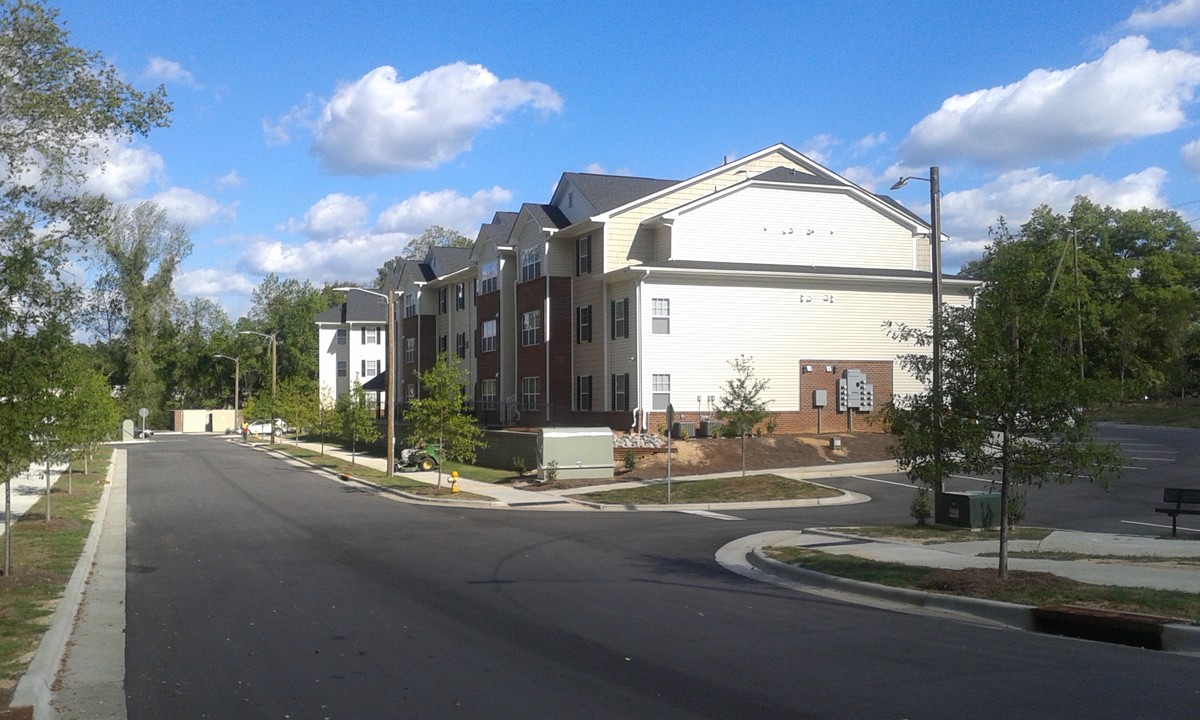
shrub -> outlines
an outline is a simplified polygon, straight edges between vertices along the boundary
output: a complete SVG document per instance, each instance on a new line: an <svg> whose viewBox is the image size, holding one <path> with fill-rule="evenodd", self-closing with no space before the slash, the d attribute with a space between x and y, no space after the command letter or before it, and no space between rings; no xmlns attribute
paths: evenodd
<svg viewBox="0 0 1200 720"><path fill-rule="evenodd" d="M914 497L910 506L910 514L920 525L924 525L931 516L931 506L928 488L923 487L918 489L917 493Z"/></svg>
<svg viewBox="0 0 1200 720"><path fill-rule="evenodd" d="M523 456L514 456L512 459L512 464L514 469L519 476L524 476L527 471L527 466Z"/></svg>
<svg viewBox="0 0 1200 720"><path fill-rule="evenodd" d="M558 464L556 460L545 465L543 469L544 478L544 482L551 483L556 481L558 470Z"/></svg>
<svg viewBox="0 0 1200 720"><path fill-rule="evenodd" d="M1007 517L1009 530L1018 525L1023 518L1025 513L1025 492L1013 488L1009 494L1007 509Z"/></svg>
<svg viewBox="0 0 1200 720"><path fill-rule="evenodd" d="M631 448L626 450L623 456L623 462L624 466L627 471L632 471L635 469L637 462L637 457Z"/></svg>

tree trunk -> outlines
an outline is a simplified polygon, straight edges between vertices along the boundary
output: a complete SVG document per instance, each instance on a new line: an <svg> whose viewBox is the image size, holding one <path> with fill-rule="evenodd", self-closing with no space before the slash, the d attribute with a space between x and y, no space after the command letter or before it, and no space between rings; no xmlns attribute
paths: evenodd
<svg viewBox="0 0 1200 720"><path fill-rule="evenodd" d="M1002 465L1001 475L1000 530L998 573L999 579L1006 579L1008 571L1008 524L1007 519L1010 488L1010 463L1009 459L1010 445L1010 435L1007 429L1003 432L1002 445Z"/></svg>

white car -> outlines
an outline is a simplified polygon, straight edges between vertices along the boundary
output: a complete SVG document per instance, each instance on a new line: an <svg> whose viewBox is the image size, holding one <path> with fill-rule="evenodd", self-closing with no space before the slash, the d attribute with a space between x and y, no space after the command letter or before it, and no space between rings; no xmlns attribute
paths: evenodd
<svg viewBox="0 0 1200 720"><path fill-rule="evenodd" d="M272 422L265 420L261 420L249 423L249 431L251 434L264 435L272 432ZM291 430L282 418L276 418L273 431L276 436L291 432Z"/></svg>

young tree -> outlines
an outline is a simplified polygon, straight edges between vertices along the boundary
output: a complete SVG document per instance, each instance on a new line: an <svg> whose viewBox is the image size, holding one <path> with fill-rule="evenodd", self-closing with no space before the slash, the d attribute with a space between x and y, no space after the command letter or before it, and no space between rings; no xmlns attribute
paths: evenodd
<svg viewBox="0 0 1200 720"><path fill-rule="evenodd" d="M762 396L769 384L768 380L755 377L752 358L741 355L728 363L736 374L733 378L726 381L716 407L716 415L732 433L736 433L741 438L742 476L746 477L746 439L756 426L768 416L767 406L770 400L764 400Z"/></svg>
<svg viewBox="0 0 1200 720"><path fill-rule="evenodd" d="M302 378L289 378L280 385L277 400L277 411L292 429L297 437L303 432L311 431L318 420L320 412L316 382Z"/></svg>
<svg viewBox="0 0 1200 720"><path fill-rule="evenodd" d="M474 462L477 448L482 445L482 435L467 407L467 397L463 390L467 374L453 363L449 355L442 353L434 365L419 375L423 396L409 402L404 418L410 427L408 441L414 447L422 447L430 443L437 445L442 452L442 459L465 463ZM441 468L439 464L437 486L441 487Z"/></svg>
<svg viewBox="0 0 1200 720"><path fill-rule="evenodd" d="M66 456L71 458L83 457L87 472L87 459L99 443L116 433L121 418L117 405L112 396L112 388L100 373L86 365L81 353L74 352L61 359L59 388L54 397L55 434ZM71 492L71 473L69 469L67 493Z"/></svg>
<svg viewBox="0 0 1200 720"><path fill-rule="evenodd" d="M1119 473L1120 459L1115 447L1097 441L1082 412L1091 398L1089 383L1079 377L1076 354L1070 350L1074 318L1046 310L1044 301L1050 280L1042 256L1017 243L998 243L988 248L991 280L978 295L975 307L944 307L942 325L942 383L940 408L929 391L905 397L884 409L885 425L897 436L896 457L911 480L932 487L954 472L989 474L999 465L1001 492L999 577L1007 576L1009 513L1016 486L1040 485L1049 480L1065 483L1082 474L1103 485ZM899 364L929 388L932 376L932 357L924 352L902 356ZM897 339L926 349L932 344L929 328L887 323L890 333Z"/></svg>
<svg viewBox="0 0 1200 720"><path fill-rule="evenodd" d="M341 422L341 427L344 438L350 442L352 454L352 465L356 460L356 445L359 440L370 443L378 439L380 434L375 421L375 413L368 407L361 383L356 380L353 384L349 393L341 396L338 400L337 409L337 415Z"/></svg>

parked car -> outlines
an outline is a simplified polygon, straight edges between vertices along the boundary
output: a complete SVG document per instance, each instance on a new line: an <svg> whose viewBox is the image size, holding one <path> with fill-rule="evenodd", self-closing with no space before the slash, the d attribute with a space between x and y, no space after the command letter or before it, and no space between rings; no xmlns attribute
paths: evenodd
<svg viewBox="0 0 1200 720"><path fill-rule="evenodd" d="M272 423L265 419L252 422L249 425L249 433L259 435L265 435L272 432ZM282 418L276 418L274 422L274 427L273 432L277 436L292 432L291 429Z"/></svg>

